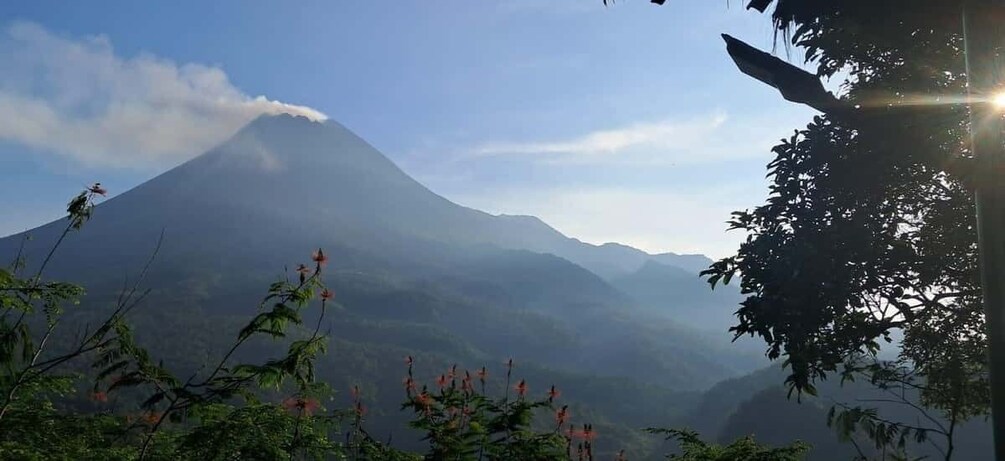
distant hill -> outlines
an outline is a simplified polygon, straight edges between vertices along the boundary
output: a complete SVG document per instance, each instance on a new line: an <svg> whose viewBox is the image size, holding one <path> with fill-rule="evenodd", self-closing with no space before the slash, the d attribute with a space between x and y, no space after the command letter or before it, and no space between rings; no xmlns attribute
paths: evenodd
<svg viewBox="0 0 1005 461"><path fill-rule="evenodd" d="M163 242L145 285L154 291L136 318L139 339L179 369L198 369L254 311L266 285L282 275L282 267L305 261L311 249L322 246L331 257L329 280L337 293L338 309L331 318L334 348L321 367L321 374L338 385L369 383L376 397L375 424L389 431L401 424L397 411L402 355L412 354L437 371L453 362L472 367L501 363L514 356L531 382L543 387L553 383L566 387L566 396L610 434L678 419L692 404L694 392L758 367L758 356L726 346L723 337L704 332L696 318L652 315L663 296L673 301L667 307L729 312L737 298L711 292L695 274L711 261L699 255L649 254L620 244L590 245L565 236L535 217L493 215L454 204L416 182L367 143L336 122L317 123L285 115L259 118L216 148L98 206L91 222L70 237L54 258L49 276L83 283L90 292L78 321L86 321L86 312L113 298L127 275L136 274L163 233ZM54 222L33 230L24 250L29 262L38 263L65 223ZM0 240L0 254L13 256L24 237L19 234ZM253 354L270 354L269 345L263 343ZM635 459L651 455L642 444Z"/></svg>
<svg viewBox="0 0 1005 461"><path fill-rule="evenodd" d="M851 443L840 441L835 431L826 426L826 415L834 402L877 407L884 418L909 423L930 424L927 419L908 405L875 401L892 399L886 394L864 382L846 383L843 387L837 378L819 383L819 397L803 395L799 402L794 396L790 399L783 384L786 374L779 366L761 370L742 377L725 380L708 390L680 423L721 442L726 442L748 435L754 435L758 441L774 445L782 445L801 440L813 446L807 459L829 461L842 461L855 458L858 453ZM978 417L957 428L954 459L981 461L993 461L991 429L987 421ZM925 456L929 459L943 459L938 450L928 443L917 444L911 443L908 453L914 457ZM878 455L865 439L859 441L860 448L870 456ZM932 416L939 418L936 411Z"/></svg>
<svg viewBox="0 0 1005 461"><path fill-rule="evenodd" d="M738 307L738 303L743 299L735 285L720 285L712 292L709 285L699 278L696 272L678 266L662 263L655 260L648 260L638 269L630 273L613 278L611 284L623 292L629 294L641 306L653 312L661 314L694 328L716 330L724 332L735 323L734 313Z"/></svg>

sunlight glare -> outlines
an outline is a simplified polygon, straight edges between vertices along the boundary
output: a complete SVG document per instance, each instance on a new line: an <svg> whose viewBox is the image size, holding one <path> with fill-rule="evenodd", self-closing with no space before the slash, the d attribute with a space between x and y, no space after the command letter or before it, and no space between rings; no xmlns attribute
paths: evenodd
<svg viewBox="0 0 1005 461"><path fill-rule="evenodd" d="M1000 92L992 97L992 102L995 107L1000 110L1005 111L1005 92Z"/></svg>

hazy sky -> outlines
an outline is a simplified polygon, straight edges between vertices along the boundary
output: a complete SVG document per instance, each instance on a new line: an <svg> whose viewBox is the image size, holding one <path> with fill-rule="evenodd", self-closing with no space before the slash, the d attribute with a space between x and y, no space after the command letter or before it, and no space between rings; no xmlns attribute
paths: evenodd
<svg viewBox="0 0 1005 461"><path fill-rule="evenodd" d="M273 1L73 2L0 2L0 236L21 231L58 217L67 198L92 181L99 181L118 194L224 140L242 124L260 113L292 112L337 120L376 146L416 179L455 202L495 213L534 214L568 235L596 243L616 241L651 251L700 252L719 257L730 253L741 236L724 232L729 211L758 205L766 195L764 171L772 145L809 121L810 111L785 103L776 92L738 73L726 55L719 33L727 32L769 50L774 39L768 19L732 1L674 0L659 8L643 0L622 0L606 9L600 0Z"/></svg>

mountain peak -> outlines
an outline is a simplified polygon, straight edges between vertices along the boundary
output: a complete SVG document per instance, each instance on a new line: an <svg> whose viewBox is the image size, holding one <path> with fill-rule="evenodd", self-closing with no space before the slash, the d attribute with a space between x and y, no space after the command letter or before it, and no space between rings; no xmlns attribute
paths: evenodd
<svg viewBox="0 0 1005 461"><path fill-rule="evenodd" d="M695 278L695 274L681 267L667 264L651 259L645 262L636 272L637 275L642 275L663 277L668 276L683 276L691 278Z"/></svg>
<svg viewBox="0 0 1005 461"><path fill-rule="evenodd" d="M598 245L600 248L615 249L628 249L633 250L642 251L628 245L623 244L615 242L608 242Z"/></svg>
<svg viewBox="0 0 1005 461"><path fill-rule="evenodd" d="M565 236L542 220L536 216L528 215L499 214L495 216L501 221L506 221L536 229L550 234L562 236L560 237L565 238Z"/></svg>
<svg viewBox="0 0 1005 461"><path fill-rule="evenodd" d="M266 124L285 123L308 123L316 125L333 125L342 126L331 119L313 119L305 115L300 114L282 113L266 113L260 115L247 124L246 127L254 127Z"/></svg>

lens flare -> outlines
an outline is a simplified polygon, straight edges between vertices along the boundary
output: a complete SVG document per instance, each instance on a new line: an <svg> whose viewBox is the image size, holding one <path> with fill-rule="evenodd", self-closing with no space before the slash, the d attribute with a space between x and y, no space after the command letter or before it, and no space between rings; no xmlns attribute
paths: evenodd
<svg viewBox="0 0 1005 461"><path fill-rule="evenodd" d="M991 101L994 106L1000 110L1005 110L1005 92L996 94L992 97Z"/></svg>

